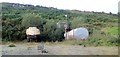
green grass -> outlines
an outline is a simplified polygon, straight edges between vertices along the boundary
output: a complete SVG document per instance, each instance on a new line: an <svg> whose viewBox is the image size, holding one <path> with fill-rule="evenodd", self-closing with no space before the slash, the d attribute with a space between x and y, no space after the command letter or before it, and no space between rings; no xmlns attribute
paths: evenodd
<svg viewBox="0 0 120 57"><path fill-rule="evenodd" d="M118 33L118 27L113 27L108 29L108 33L112 34L113 35L117 35Z"/></svg>
<svg viewBox="0 0 120 57"><path fill-rule="evenodd" d="M88 39L84 41L80 40L65 40L61 42L45 42L45 44L50 45L74 45L72 46L76 45L88 47L91 46L95 47L100 46L118 46L118 43L115 41L118 39L114 38L95 38L92 37L88 38Z"/></svg>
<svg viewBox="0 0 120 57"><path fill-rule="evenodd" d="M113 35L118 35L118 27L107 27L105 30L106 33Z"/></svg>

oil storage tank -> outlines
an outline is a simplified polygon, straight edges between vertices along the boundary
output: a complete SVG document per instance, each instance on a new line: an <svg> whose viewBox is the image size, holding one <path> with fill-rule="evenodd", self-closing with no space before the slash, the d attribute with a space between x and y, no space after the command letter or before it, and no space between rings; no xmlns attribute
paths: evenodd
<svg viewBox="0 0 120 57"><path fill-rule="evenodd" d="M71 31L64 33L64 37L67 39L78 39L76 40L83 39L87 39L89 36L89 32L86 28L82 27L80 28L72 29Z"/></svg>
<svg viewBox="0 0 120 57"><path fill-rule="evenodd" d="M26 29L27 40L29 43L32 39L33 40L37 41L37 38L39 38L40 32L40 30L36 27L28 27L30 28Z"/></svg>

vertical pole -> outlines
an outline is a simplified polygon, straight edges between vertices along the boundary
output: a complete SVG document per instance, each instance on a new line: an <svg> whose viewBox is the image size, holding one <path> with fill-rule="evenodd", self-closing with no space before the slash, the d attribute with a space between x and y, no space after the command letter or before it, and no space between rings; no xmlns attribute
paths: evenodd
<svg viewBox="0 0 120 57"><path fill-rule="evenodd" d="M67 40L67 36L66 27L65 29L65 33L66 35L65 40Z"/></svg>
<svg viewBox="0 0 120 57"><path fill-rule="evenodd" d="M68 39L67 32L68 24L67 15L65 15L66 19L66 26L65 30L66 36L66 41Z"/></svg>
<svg viewBox="0 0 120 57"><path fill-rule="evenodd" d="M74 38L74 28L73 30L73 40Z"/></svg>

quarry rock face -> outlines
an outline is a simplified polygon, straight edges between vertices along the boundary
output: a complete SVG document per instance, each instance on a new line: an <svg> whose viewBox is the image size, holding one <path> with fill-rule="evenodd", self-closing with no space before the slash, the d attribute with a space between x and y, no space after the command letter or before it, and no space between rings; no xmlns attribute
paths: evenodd
<svg viewBox="0 0 120 57"><path fill-rule="evenodd" d="M87 29L85 28L75 28L77 29L72 29L72 30L64 34L64 37L67 39L78 39L76 40L83 39L87 39L89 37L89 33Z"/></svg>

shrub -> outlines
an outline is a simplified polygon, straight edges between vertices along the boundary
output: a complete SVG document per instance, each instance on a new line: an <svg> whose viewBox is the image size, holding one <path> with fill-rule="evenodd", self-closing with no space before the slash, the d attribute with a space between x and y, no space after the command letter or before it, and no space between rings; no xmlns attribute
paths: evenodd
<svg viewBox="0 0 120 57"><path fill-rule="evenodd" d="M13 44L11 44L7 47L17 47Z"/></svg>

